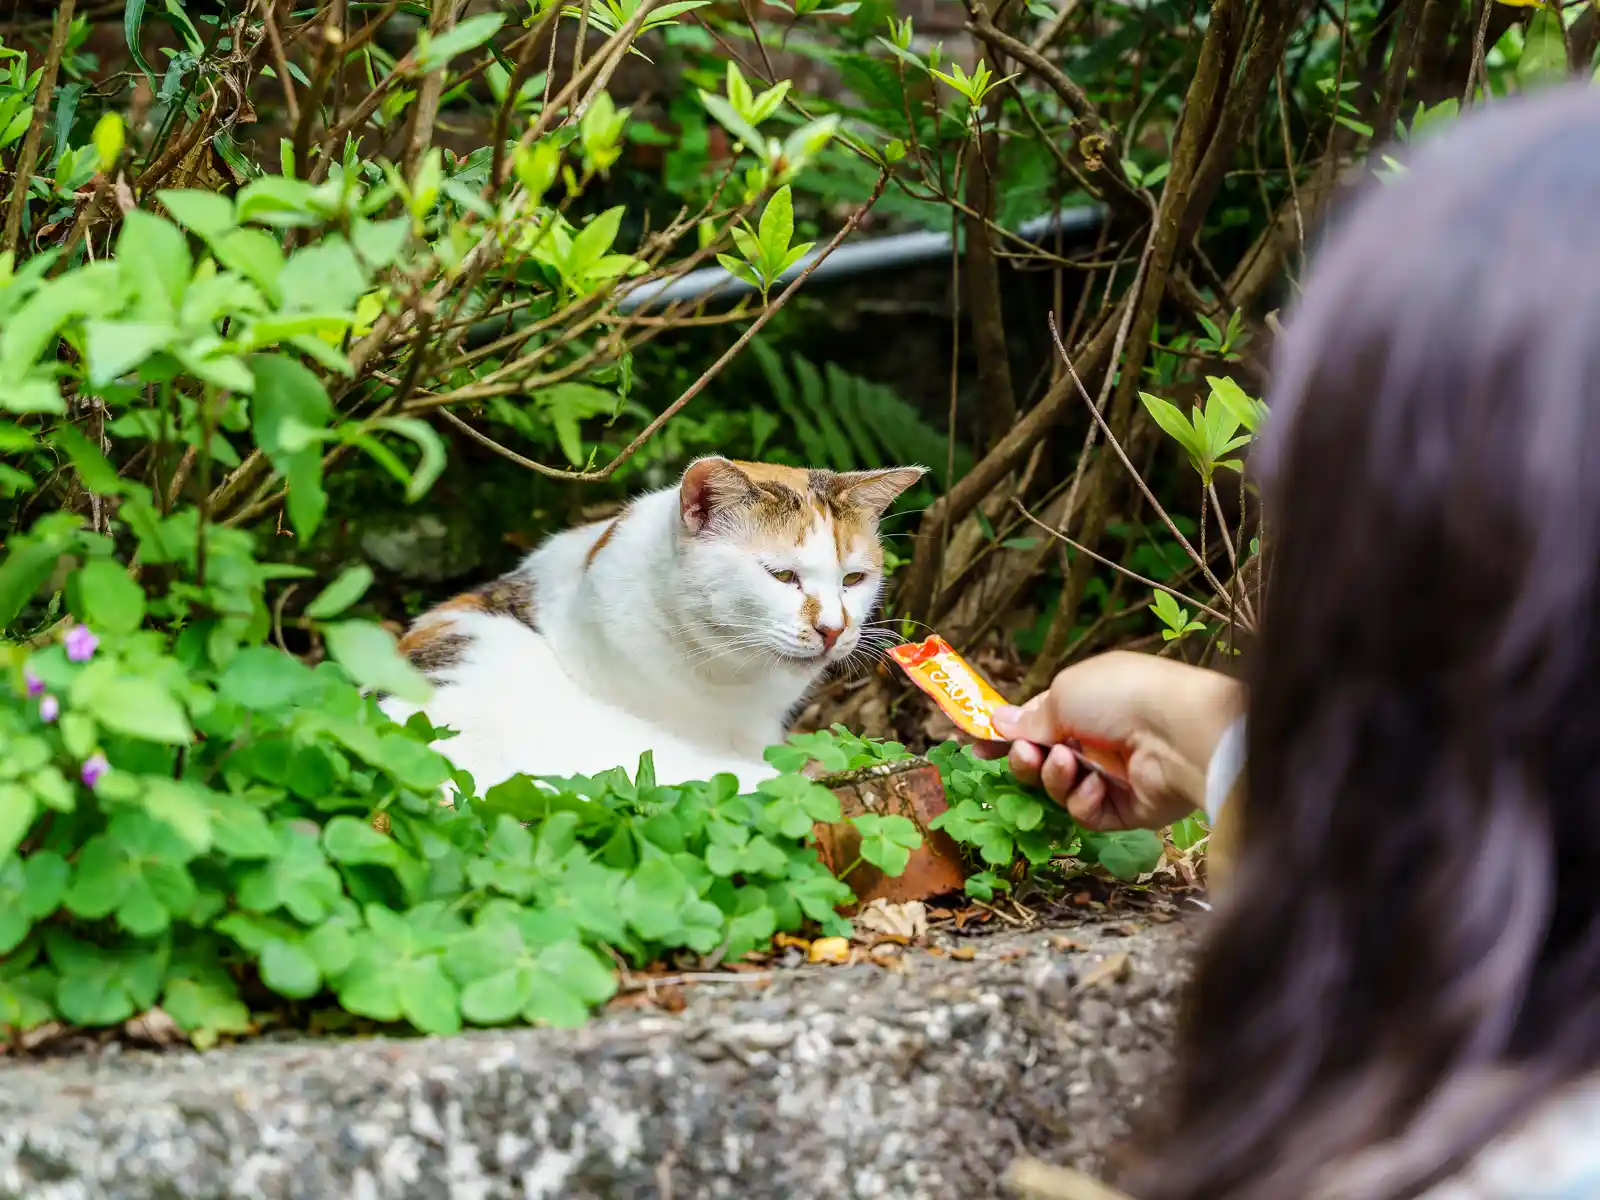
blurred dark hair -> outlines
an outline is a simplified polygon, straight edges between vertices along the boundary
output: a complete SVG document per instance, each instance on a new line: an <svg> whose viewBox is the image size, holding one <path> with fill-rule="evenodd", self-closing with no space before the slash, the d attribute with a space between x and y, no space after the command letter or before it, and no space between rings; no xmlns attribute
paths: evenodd
<svg viewBox="0 0 1600 1200"><path fill-rule="evenodd" d="M1559 1085L1600 1068L1600 418L1600 91L1563 89L1474 112L1418 149L1400 178L1370 188L1322 247L1280 346L1262 466L1272 555L1267 600L1254 654L1239 862L1198 970L1180 1050L1173 1128L1134 1191L1143 1200L1290 1200L1324 1194L1371 1200L1411 1197L1453 1172Z"/></svg>

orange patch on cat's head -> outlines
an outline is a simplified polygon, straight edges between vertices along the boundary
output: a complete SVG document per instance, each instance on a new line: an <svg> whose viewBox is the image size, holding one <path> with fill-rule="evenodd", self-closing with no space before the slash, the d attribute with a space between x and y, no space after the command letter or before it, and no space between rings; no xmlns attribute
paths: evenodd
<svg viewBox="0 0 1600 1200"><path fill-rule="evenodd" d="M919 467L841 473L825 470L809 470L782 465L711 458L698 460L686 471L680 493L686 523L695 531L720 520L725 528L741 528L752 540L778 546L799 546L820 526L830 528L841 560L859 541L867 542L867 552L876 566L882 563L882 551L877 534L878 521L893 499L919 479L925 470Z"/></svg>

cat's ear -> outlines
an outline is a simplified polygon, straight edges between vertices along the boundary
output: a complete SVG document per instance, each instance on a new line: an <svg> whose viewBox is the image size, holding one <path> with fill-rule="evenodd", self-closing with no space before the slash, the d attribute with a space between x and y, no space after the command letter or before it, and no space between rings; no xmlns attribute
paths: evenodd
<svg viewBox="0 0 1600 1200"><path fill-rule="evenodd" d="M834 477L835 492L853 505L881 515L900 494L918 482L928 470L919 466L841 473Z"/></svg>
<svg viewBox="0 0 1600 1200"><path fill-rule="evenodd" d="M706 528L718 513L748 503L758 496L757 489L748 476L730 460L720 457L709 457L696 460L685 471L679 490L682 520L689 532L697 534Z"/></svg>

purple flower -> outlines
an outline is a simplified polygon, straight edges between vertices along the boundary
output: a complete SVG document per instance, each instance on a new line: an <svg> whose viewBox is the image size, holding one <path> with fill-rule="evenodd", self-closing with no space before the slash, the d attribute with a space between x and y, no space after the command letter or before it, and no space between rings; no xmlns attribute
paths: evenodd
<svg viewBox="0 0 1600 1200"><path fill-rule="evenodd" d="M82 764L80 776L84 784L92 789L97 783L109 770L109 765L103 753L97 751Z"/></svg>
<svg viewBox="0 0 1600 1200"><path fill-rule="evenodd" d="M59 701L53 695L45 694L40 701L39 710L40 718L46 723L52 723L56 721L59 715L60 709Z"/></svg>
<svg viewBox="0 0 1600 1200"><path fill-rule="evenodd" d="M30 668L25 668L24 675L28 697L36 697L43 693L45 686L44 681Z"/></svg>
<svg viewBox="0 0 1600 1200"><path fill-rule="evenodd" d="M67 633L64 640L67 657L72 662L86 662L92 657L99 643L99 638L85 625L74 625Z"/></svg>

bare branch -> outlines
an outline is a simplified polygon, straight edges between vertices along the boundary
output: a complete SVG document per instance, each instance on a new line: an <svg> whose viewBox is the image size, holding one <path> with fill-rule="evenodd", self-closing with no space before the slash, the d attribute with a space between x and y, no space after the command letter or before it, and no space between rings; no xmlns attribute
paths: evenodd
<svg viewBox="0 0 1600 1200"><path fill-rule="evenodd" d="M62 0L56 13L49 45L34 99L33 113L13 176L13 187L3 235L0 239L0 252L17 249L23 215L26 209L34 167L37 162L44 127L53 95L57 76L73 17L76 0Z"/></svg>

